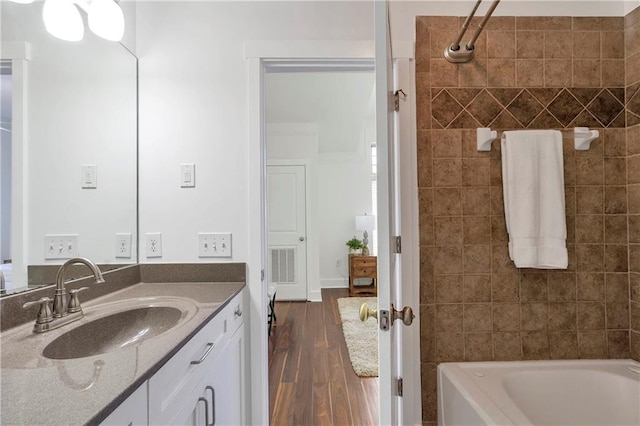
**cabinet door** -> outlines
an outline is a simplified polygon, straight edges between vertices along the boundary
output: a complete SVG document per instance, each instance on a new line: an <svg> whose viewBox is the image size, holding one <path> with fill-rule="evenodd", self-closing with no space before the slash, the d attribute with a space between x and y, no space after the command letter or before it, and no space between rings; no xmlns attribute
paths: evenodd
<svg viewBox="0 0 640 426"><path fill-rule="evenodd" d="M171 423L172 425L191 426L208 426L216 423L212 423L211 403L204 390L204 381L202 381L191 393L186 399L186 401L181 409Z"/></svg>
<svg viewBox="0 0 640 426"><path fill-rule="evenodd" d="M145 426L148 424L147 401L147 382L145 382L110 414L101 424L102 425L135 426Z"/></svg>
<svg viewBox="0 0 640 426"><path fill-rule="evenodd" d="M244 403L245 399L244 390L244 346L245 342L244 335L244 323L238 329L232 337L212 369L208 372L207 377L210 384L208 397L213 398L212 405L213 416L215 425L227 426L244 424Z"/></svg>

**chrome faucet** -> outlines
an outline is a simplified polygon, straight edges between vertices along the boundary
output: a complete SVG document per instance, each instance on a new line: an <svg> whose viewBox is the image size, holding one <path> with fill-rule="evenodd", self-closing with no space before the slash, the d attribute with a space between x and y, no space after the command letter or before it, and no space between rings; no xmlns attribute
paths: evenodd
<svg viewBox="0 0 640 426"><path fill-rule="evenodd" d="M77 294L81 291L88 289L88 286L70 290L68 299L65 301L66 290L64 283L64 276L68 267L75 264L83 264L92 270L96 284L105 282L101 272L95 263L85 258L73 258L64 263L58 271L56 279L56 288L53 301L53 312L51 308L52 300L48 297L43 297L36 301L27 302L23 306L24 309L36 305L40 306L36 321L34 325L33 332L39 333L49 331L80 319L84 316Z"/></svg>

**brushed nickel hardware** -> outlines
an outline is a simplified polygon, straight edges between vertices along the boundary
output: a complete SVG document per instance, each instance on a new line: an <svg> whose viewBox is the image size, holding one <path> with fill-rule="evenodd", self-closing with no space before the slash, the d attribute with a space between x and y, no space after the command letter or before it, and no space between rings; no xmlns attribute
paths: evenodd
<svg viewBox="0 0 640 426"><path fill-rule="evenodd" d="M88 289L90 287L82 287L77 289L73 289L69 291L69 299L67 305L67 313L81 312L82 310L78 297L77 293Z"/></svg>
<svg viewBox="0 0 640 426"><path fill-rule="evenodd" d="M300 238L299 236L299 241L303 242L305 239L305 237L301 236Z"/></svg>
<svg viewBox="0 0 640 426"><path fill-rule="evenodd" d="M379 328L383 331L388 331L390 327L390 322L389 317L390 319L389 311L387 310L379 310Z"/></svg>
<svg viewBox="0 0 640 426"><path fill-rule="evenodd" d="M101 272L95 263L94 263L88 259L78 257L67 261L59 268L56 278L56 287L53 305L53 314L54 318L60 318L66 316L67 314L64 297L66 293L64 282L64 278L67 268L75 264L83 264L89 268L92 272L96 283L104 283L104 279Z"/></svg>
<svg viewBox="0 0 640 426"><path fill-rule="evenodd" d="M407 326L411 325L415 316L413 313L412 308L406 305L402 310L395 310L393 303L391 306L391 310L393 313L391 320L391 325L393 325L396 320L400 320Z"/></svg>
<svg viewBox="0 0 640 426"><path fill-rule="evenodd" d="M240 306L238 306L234 312L234 318L241 317L243 313Z"/></svg>
<svg viewBox="0 0 640 426"><path fill-rule="evenodd" d="M359 316L362 322L365 322L371 317L378 319L378 311L374 309L368 308L370 307L366 304L368 303L363 303L360 308L359 311Z"/></svg>
<svg viewBox="0 0 640 426"><path fill-rule="evenodd" d="M190 362L191 365L196 365L202 363L213 349L216 343L210 342L206 344L207 348L199 360L193 361Z"/></svg>
<svg viewBox="0 0 640 426"><path fill-rule="evenodd" d="M400 94L404 95L403 96L403 99L405 99L409 96L401 89L395 91L393 96L394 100L394 111L397 112L400 110Z"/></svg>
<svg viewBox="0 0 640 426"><path fill-rule="evenodd" d="M211 424L208 422L209 416L209 411L208 404L206 398L202 397L201 396L198 400L198 402L202 402L204 403L205 411L205 425L209 426L207 425Z"/></svg>
<svg viewBox="0 0 640 426"><path fill-rule="evenodd" d="M402 252L401 240L401 236L395 236L394 238L395 242L394 253L399 254Z"/></svg>
<svg viewBox="0 0 640 426"><path fill-rule="evenodd" d="M205 390L210 390L212 395L211 403L212 413L212 421L209 426L215 425L215 389L211 386L206 386Z"/></svg>
<svg viewBox="0 0 640 426"><path fill-rule="evenodd" d="M55 329L80 319L84 317L77 294L89 287L84 287L70 291L69 299L65 301L66 290L64 283L64 276L68 267L74 264L83 264L89 268L92 272L96 283L103 283L105 282L101 272L95 263L85 258L74 258L65 262L58 271L56 279L56 288L53 301L53 310L50 306L51 299L47 297L43 297L37 301L28 302L23 305L23 310L39 303L40 309L32 332L39 333Z"/></svg>
<svg viewBox="0 0 640 426"><path fill-rule="evenodd" d="M23 309L26 309L32 306L39 305L39 309L36 320L36 323L34 327L35 332L35 326L46 324L51 322L53 319L51 305L52 300L48 297L43 297L39 299L40 300L27 302L22 305Z"/></svg>
<svg viewBox="0 0 640 426"><path fill-rule="evenodd" d="M500 0L494 0L487 11L470 40L465 45L463 49L460 45L460 42L466 31L482 0L478 0L475 5L470 14L466 19L458 35L452 44L445 47L444 52L445 59L453 63L465 63L470 61L473 59L475 50L475 43L493 13L500 2Z"/></svg>
<svg viewBox="0 0 640 426"><path fill-rule="evenodd" d="M403 397L403 378L400 377L396 379L397 385L397 395L401 397Z"/></svg>

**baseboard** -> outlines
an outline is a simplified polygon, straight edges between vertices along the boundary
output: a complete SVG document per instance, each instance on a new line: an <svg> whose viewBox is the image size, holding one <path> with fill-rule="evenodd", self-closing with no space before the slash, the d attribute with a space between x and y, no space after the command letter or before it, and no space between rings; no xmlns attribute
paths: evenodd
<svg viewBox="0 0 640 426"><path fill-rule="evenodd" d="M348 288L348 280L344 278L339 278L337 279L321 279L320 282L320 288Z"/></svg>

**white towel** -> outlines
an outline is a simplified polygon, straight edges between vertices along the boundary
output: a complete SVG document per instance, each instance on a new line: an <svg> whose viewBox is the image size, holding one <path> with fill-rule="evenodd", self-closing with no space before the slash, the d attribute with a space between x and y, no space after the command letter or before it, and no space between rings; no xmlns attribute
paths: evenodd
<svg viewBox="0 0 640 426"><path fill-rule="evenodd" d="M566 269L568 265L568 258L566 246L566 229L562 137L560 131L550 130L505 131L501 142L502 156L503 188L506 224L509 235L509 253L517 268Z"/></svg>

